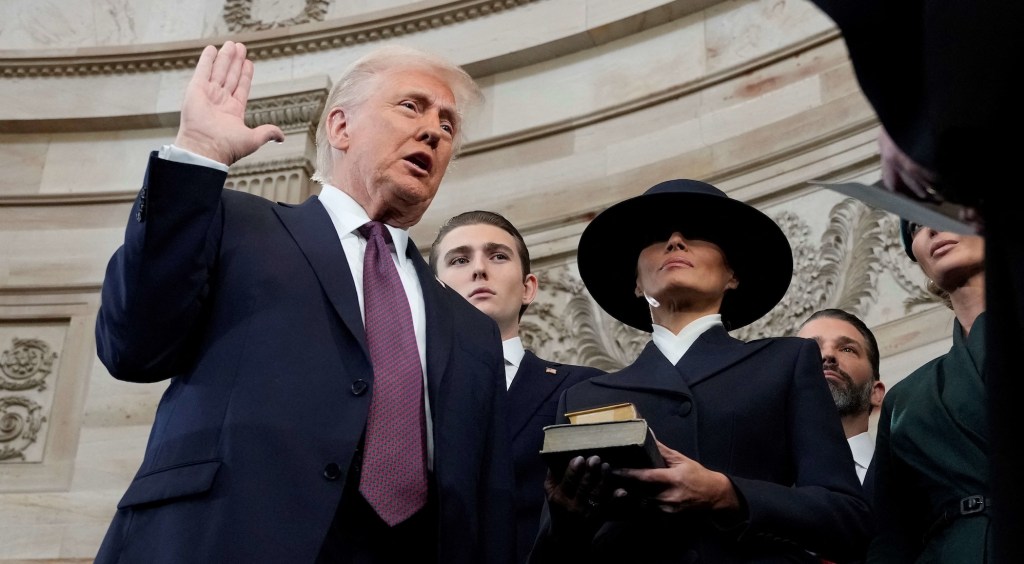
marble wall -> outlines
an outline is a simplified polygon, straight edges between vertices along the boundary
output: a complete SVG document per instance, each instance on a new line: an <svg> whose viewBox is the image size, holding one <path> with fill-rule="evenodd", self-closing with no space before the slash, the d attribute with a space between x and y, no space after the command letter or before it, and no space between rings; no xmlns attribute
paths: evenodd
<svg viewBox="0 0 1024 564"><path fill-rule="evenodd" d="M541 282L541 294L524 319L524 340L543 357L613 369L631 361L646 337L610 319L593 304L577 275L574 250L587 221L609 205L671 177L701 178L762 209L780 223L793 245L796 266L791 287L783 302L763 319L735 334L742 338L789 333L814 308L842 307L860 314L875 331L882 348L882 377L890 387L920 363L948 349L953 315L922 291L923 276L899 248L895 217L815 185L811 180L877 180L876 119L857 87L842 41L827 19L805 0L421 0L180 0L172 4L131 0L8 0L0 5L0 262L0 563L90 561L122 493L137 469L164 384L134 385L113 380L97 360L92 330L106 261L119 242L150 151L173 140L182 90L202 46L231 38L246 41L257 68L247 122L278 124L287 132L285 143L269 145L233 166L227 187L295 203L318 191L312 182L313 133L330 81L345 64L383 42L399 42L440 53L465 66L483 86L487 100L468 128L468 141L423 220L411 233L424 252L444 219L469 208L498 210L518 225L527 238Z"/></svg>
<svg viewBox="0 0 1024 564"><path fill-rule="evenodd" d="M429 5L441 5L445 3L408 0L178 0L173 5L149 0L6 0L0 6L0 50L28 50L100 47L129 47L134 45L189 41L201 38L217 38L234 33L289 28L302 24L347 19L375 20L396 13L418 11Z"/></svg>

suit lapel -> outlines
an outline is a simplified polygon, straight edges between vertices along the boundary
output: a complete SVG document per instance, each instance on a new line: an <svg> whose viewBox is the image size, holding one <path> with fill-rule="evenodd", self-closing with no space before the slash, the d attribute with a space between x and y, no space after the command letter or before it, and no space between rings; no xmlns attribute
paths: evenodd
<svg viewBox="0 0 1024 564"><path fill-rule="evenodd" d="M692 398L692 394L688 385L652 341L648 343L634 363L620 371L593 377L590 382L602 386L616 388L678 395Z"/></svg>
<svg viewBox="0 0 1024 564"><path fill-rule="evenodd" d="M676 365L678 371L689 386L693 386L700 382L709 378L748 357L768 345L771 341L763 340L746 343L729 336L724 327L718 326L708 330L697 339Z"/></svg>
<svg viewBox="0 0 1024 564"><path fill-rule="evenodd" d="M568 369L552 367L553 373L546 371L550 366L530 351L526 351L521 364L517 371L508 393L510 409L509 418L509 426L513 441L538 410L562 384L568 375Z"/></svg>
<svg viewBox="0 0 1024 564"><path fill-rule="evenodd" d="M426 355L428 388L432 405L437 405L439 390L452 352L454 327L454 321L450 307L446 307L446 297L441 293L447 291L436 278L420 254L414 242L410 239L407 246L407 256L414 264L423 293L426 322Z"/></svg>
<svg viewBox="0 0 1024 564"><path fill-rule="evenodd" d="M728 335L724 327L712 327L699 337L674 368L652 341L645 348L633 364L619 372L595 377L590 381L603 386L691 396L690 388L741 361L769 344L768 340L745 343Z"/></svg>
<svg viewBox="0 0 1024 564"><path fill-rule="evenodd" d="M365 337L365 331L351 271L339 240L337 232L325 209L316 196L312 196L299 206L279 205L274 210L309 262L331 303L349 331L359 344L368 362L369 355Z"/></svg>

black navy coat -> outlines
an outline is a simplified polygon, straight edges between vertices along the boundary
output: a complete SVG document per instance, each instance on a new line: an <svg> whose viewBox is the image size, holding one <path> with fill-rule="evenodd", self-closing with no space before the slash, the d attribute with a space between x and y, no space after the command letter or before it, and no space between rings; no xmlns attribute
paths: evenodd
<svg viewBox="0 0 1024 564"><path fill-rule="evenodd" d="M729 478L746 508L746 521L736 524L713 523L709 516L686 511L672 515L653 510L626 520L570 523L546 511L531 563L563 563L572 554L589 562L704 563L749 562L821 562L813 553L838 562L862 557L869 539L869 512L835 406L822 375L819 347L811 340L786 337L743 342L730 336L720 325L700 336L675 367L651 342L633 364L623 370L590 379L567 390L560 401L559 413L620 402L633 402L661 442Z"/></svg>

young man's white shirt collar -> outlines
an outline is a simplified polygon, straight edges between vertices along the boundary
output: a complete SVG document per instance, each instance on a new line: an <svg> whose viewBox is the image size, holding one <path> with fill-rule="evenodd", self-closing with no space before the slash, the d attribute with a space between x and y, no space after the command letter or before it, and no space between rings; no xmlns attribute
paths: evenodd
<svg viewBox="0 0 1024 564"><path fill-rule="evenodd" d="M682 357L699 337L710 328L722 325L720 314L711 314L697 319L688 324L677 335L665 327L657 324L653 324L652 339L655 345L669 361L673 365L677 364Z"/></svg>
<svg viewBox="0 0 1024 564"><path fill-rule="evenodd" d="M520 337L518 336L502 341L505 364L506 390L510 387L516 375L525 355L525 351Z"/></svg>

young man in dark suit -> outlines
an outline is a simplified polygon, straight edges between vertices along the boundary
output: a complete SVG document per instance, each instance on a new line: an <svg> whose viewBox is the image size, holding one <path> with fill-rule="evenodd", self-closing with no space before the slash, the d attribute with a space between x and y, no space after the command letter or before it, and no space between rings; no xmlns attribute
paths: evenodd
<svg viewBox="0 0 1024 564"><path fill-rule="evenodd" d="M437 282L405 231L421 219L459 145L462 109L480 95L475 83L460 68L427 53L395 46L377 48L355 62L334 85L318 127L316 177L323 185L320 195L294 207L223 188L229 164L284 136L275 125L248 128L243 120L254 68L242 43L205 48L186 91L176 141L151 155L144 184L130 215L124 243L109 262L96 329L98 355L114 377L133 382L171 381L159 405L142 465L123 498L97 556L97 563L274 562L389 564L404 562L510 563L512 559L512 463L508 452L500 338L492 321Z"/></svg>
<svg viewBox="0 0 1024 564"><path fill-rule="evenodd" d="M538 292L538 278L531 273L529 252L520 232L503 216L489 211L471 211L452 217L442 227L431 248L430 265L440 280L463 296L497 323L502 337L509 402L509 427L515 464L516 486L515 500L517 543L517 562L525 562L536 537L544 496L543 484L548 469L539 455L543 441L543 427L555 423L557 403L561 392L576 383L603 372L597 369L545 361L523 347L519 332L521 317Z"/></svg>

